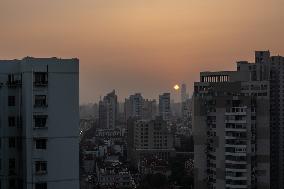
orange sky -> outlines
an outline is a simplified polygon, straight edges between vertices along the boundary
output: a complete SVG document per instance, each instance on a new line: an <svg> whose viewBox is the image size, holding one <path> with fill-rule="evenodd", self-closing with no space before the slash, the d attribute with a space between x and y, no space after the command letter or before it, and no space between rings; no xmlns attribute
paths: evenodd
<svg viewBox="0 0 284 189"><path fill-rule="evenodd" d="M172 92L172 87L175 83L184 82L191 86L194 80L198 80L199 71L211 70L235 69L235 60L253 60L254 50L269 50L274 54L284 54L284 0L278 0L50 0L46 1L32 0L0 0L0 59L8 59L21 58L25 56L48 57L56 56L61 57L78 57L80 61L80 99L81 103L97 101L99 97L114 88L117 89L121 100L130 93L141 92L147 97L157 97L159 93L168 91Z"/></svg>

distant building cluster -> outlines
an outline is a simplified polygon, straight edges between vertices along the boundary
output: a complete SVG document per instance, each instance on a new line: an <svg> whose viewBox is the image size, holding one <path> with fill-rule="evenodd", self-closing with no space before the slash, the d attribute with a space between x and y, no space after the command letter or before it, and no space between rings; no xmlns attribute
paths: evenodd
<svg viewBox="0 0 284 189"><path fill-rule="evenodd" d="M180 171L185 171L184 176L191 176L193 169L189 168L186 162L193 162L193 144L191 134L191 115L190 100L187 93L185 84L183 84L181 98L181 102L173 104L171 100L171 93L164 93L159 96L158 102L154 99L145 99L141 93L135 93L126 98L124 102L118 102L118 97L114 90L106 95L100 100L98 105L94 104L91 105L81 106L82 117L80 125L81 134L81 188L95 187L104 188L136 188L145 182L144 180L150 175L154 176L161 175L166 179L170 179L174 173L172 170L172 162L177 161L181 162ZM178 185L173 182L173 186Z"/></svg>

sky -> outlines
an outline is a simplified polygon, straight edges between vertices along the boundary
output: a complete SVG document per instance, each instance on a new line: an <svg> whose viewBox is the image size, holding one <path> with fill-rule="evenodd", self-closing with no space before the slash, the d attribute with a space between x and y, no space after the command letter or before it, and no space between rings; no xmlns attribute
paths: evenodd
<svg viewBox="0 0 284 189"><path fill-rule="evenodd" d="M145 98L157 98L160 93L167 92L172 92L174 97L179 96L173 90L174 83L186 83L191 94L193 82L199 80L199 71L235 70L235 61L242 60L254 61L254 50L270 50L273 55L284 55L284 17L284 0L144 0L15 0L0 0L0 59L19 59L26 56L71 58L76 57L80 59L80 103L98 102L99 98L115 88L121 101L131 93L141 92Z"/></svg>

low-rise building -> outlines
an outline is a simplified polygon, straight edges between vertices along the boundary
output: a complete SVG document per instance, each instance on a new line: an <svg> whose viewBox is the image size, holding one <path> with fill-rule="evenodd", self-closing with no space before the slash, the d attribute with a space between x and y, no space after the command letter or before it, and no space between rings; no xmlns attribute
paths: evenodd
<svg viewBox="0 0 284 189"><path fill-rule="evenodd" d="M122 163L117 160L107 160L100 163L97 163L96 173L97 177L97 183L100 188L110 188L108 187L117 188L135 188L135 184L133 179L128 169L122 166Z"/></svg>

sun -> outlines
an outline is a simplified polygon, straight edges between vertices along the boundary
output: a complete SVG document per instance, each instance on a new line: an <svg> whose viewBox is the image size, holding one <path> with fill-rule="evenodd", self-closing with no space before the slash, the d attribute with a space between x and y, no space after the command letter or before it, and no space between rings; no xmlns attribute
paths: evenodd
<svg viewBox="0 0 284 189"><path fill-rule="evenodd" d="M173 88L176 90L180 90L178 89L180 88L178 84L176 84L176 86L175 84Z"/></svg>

